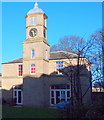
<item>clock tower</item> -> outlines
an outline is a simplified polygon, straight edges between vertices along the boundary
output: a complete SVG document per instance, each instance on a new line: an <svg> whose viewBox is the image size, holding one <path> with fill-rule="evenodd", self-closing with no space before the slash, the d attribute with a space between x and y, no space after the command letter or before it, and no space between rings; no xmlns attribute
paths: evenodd
<svg viewBox="0 0 104 120"><path fill-rule="evenodd" d="M38 77L44 73L44 74L48 74L48 66L49 60L50 46L47 41L47 30L46 21L48 17L47 16L43 11L43 10L39 8L37 2L36 2L33 9L30 10L25 17L26 19L26 39L23 43L23 74L24 78L26 76L33 76Z"/></svg>

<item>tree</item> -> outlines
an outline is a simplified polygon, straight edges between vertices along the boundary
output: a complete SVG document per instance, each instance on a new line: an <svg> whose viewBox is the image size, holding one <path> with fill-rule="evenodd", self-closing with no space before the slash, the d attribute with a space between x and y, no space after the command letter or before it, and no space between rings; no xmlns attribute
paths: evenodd
<svg viewBox="0 0 104 120"><path fill-rule="evenodd" d="M60 39L59 43L60 44L54 45L51 47L51 51L59 51L61 50L74 53L79 56L82 56L87 58L92 64L92 79L93 83L95 81L104 80L104 31L103 29L101 30L96 31L93 35L90 36L89 40L84 40L84 37L74 36L67 36L61 39Z"/></svg>
<svg viewBox="0 0 104 120"><path fill-rule="evenodd" d="M101 82L103 80L104 82L104 29L101 29L97 31L92 35L91 34L91 39L94 39L94 42L95 52L93 52L94 57L95 55L96 60L94 64L96 64L95 67L96 69L96 67L99 68L99 72L100 80Z"/></svg>
<svg viewBox="0 0 104 120"><path fill-rule="evenodd" d="M82 94L81 83L80 77L81 69L82 62L83 64L84 62L89 64L89 68L90 66L90 62L89 62L90 60L92 64L93 62L92 69L92 74L95 76L91 77L94 79L91 81L96 81L97 79L101 79L101 73L100 75L101 71L100 73L101 70L99 66L98 68L99 64L100 60L101 62L100 55L98 56L97 57L96 53L101 53L101 50L100 50L95 47L99 44L96 44L96 40L95 42L96 36L91 37L89 40L84 40L84 37L74 36L67 36L65 37L61 39L60 38L59 44L55 45L51 47L51 51L66 51L67 54L64 54L69 60L70 65L72 61L71 60L71 56L68 54L70 53L77 56L77 62L76 67L71 67L69 71L66 72L67 75L70 79L70 83L72 87L73 85L73 91L77 101L77 104L76 105L79 112L79 116L77 117L80 117L81 110L80 106L84 105L83 104L83 98L89 89L91 89L92 85L92 84L91 82L89 86L86 90L84 94ZM99 63L98 61L99 59ZM74 73L74 77L73 75ZM90 77L89 79L91 79Z"/></svg>

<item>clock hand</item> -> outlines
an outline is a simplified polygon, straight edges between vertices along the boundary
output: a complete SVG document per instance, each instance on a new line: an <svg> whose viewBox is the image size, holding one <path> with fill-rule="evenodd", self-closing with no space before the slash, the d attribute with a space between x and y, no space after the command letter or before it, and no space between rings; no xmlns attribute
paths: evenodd
<svg viewBox="0 0 104 120"><path fill-rule="evenodd" d="M34 37L34 35L35 35L33 30L31 31Z"/></svg>

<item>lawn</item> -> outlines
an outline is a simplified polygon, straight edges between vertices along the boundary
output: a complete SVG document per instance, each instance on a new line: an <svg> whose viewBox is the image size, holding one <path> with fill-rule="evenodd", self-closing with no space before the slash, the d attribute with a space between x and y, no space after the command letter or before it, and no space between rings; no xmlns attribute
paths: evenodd
<svg viewBox="0 0 104 120"><path fill-rule="evenodd" d="M58 110L53 108L34 108L30 107L32 108L28 107L15 107L3 106L2 109L2 118L60 118L60 114Z"/></svg>

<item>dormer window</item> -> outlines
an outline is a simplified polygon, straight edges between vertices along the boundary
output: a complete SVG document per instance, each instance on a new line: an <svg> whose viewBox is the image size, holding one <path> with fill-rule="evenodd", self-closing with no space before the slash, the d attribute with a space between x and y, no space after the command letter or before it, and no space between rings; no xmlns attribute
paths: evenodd
<svg viewBox="0 0 104 120"><path fill-rule="evenodd" d="M35 50L33 48L31 51L31 59L35 58Z"/></svg>

